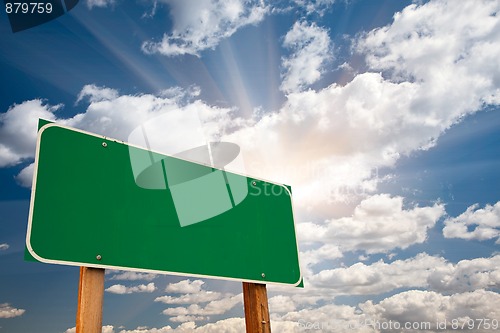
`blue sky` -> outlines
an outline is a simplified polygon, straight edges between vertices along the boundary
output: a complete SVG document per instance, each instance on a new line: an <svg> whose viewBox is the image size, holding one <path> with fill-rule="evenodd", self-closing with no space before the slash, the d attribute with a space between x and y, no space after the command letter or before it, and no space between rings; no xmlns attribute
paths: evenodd
<svg viewBox="0 0 500 333"><path fill-rule="evenodd" d="M480 319L500 320L499 272L500 200L500 115L500 26L498 1L382 1L343 0L247 1L162 1L82 0L74 9L52 22L12 34L6 14L0 16L0 332L74 332L79 268L26 262L23 258L35 148L37 119L41 117L74 127L123 140L140 124L160 114L197 110L210 138L237 143L242 149L247 173L293 186L296 225L305 289L268 286L273 332L302 332L309 326L331 331L383 332L369 322L432 323L430 331L436 331L436 323L458 321L476 319L472 332L493 331L479 326ZM125 333L182 332L241 332L244 328L241 283L184 277L109 271L105 282L103 332ZM165 130L188 141L189 131L176 122L165 124Z"/></svg>

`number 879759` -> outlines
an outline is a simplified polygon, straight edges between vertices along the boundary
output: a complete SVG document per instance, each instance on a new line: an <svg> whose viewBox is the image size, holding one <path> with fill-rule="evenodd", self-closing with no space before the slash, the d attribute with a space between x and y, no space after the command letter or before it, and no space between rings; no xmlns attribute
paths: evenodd
<svg viewBox="0 0 500 333"><path fill-rule="evenodd" d="M41 2L16 2L12 3L6 3L5 8L7 15L12 13L17 14L50 14L53 8L50 2L45 3Z"/></svg>

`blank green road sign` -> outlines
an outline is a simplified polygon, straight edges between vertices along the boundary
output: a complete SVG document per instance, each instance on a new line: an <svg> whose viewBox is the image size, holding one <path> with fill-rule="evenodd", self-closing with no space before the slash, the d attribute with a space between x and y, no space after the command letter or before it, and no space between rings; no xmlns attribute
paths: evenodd
<svg viewBox="0 0 500 333"><path fill-rule="evenodd" d="M298 285L301 281L290 187L232 173L223 169L157 153L119 141L50 123L39 128L26 246L29 252L36 260L47 263L219 278L241 281Z"/></svg>

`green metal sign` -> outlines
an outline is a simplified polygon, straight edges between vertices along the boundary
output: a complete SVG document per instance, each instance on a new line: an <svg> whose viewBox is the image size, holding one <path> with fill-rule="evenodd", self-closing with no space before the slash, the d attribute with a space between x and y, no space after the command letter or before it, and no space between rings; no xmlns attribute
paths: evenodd
<svg viewBox="0 0 500 333"><path fill-rule="evenodd" d="M293 219L291 191L289 187L229 172L220 167L192 162L181 158L164 155L101 136L50 123L39 128L27 237L27 249L36 260L48 263L219 278L249 282L297 285L301 282L297 244ZM213 144L211 150L216 151L218 146Z"/></svg>

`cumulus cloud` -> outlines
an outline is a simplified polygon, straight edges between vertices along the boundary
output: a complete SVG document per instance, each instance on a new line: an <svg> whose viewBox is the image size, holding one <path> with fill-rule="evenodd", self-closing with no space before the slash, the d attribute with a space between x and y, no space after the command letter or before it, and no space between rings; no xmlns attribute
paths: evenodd
<svg viewBox="0 0 500 333"><path fill-rule="evenodd" d="M470 5L461 6L451 2L408 6L392 24L359 37L355 49L366 57L369 70L378 71L359 74L350 82L343 86L334 84L318 91L307 90L288 94L286 102L279 111L262 115L252 127L245 124L235 125L235 120L229 116L232 110L211 107L198 100L182 106L215 115L210 128L223 139L239 144L250 164L245 166L249 174L293 185L298 204L319 212L329 203L357 199L375 191L379 180L376 169L393 166L400 156L431 147L443 132L467 115L478 111L487 103L497 103L500 68L493 66L499 45L497 20L492 16L495 2L486 2L481 6L472 5L466 16L460 11ZM147 94L134 96L117 94L102 87L89 86L83 89L82 99L88 99L90 104L85 113L66 120L68 124L119 139L124 140L133 128L160 112L180 108L175 99ZM33 155L35 129L20 128L30 134L21 138L13 125L7 124L6 119L15 114L19 118L29 117L13 110L17 105L2 116L0 159L0 165L12 165ZM432 50L427 38L441 40L431 62L423 56ZM55 118L49 107L33 100L25 103L38 103L43 112ZM426 27L425 31L415 35L407 27ZM234 129L232 133L221 131L221 126ZM461 19L449 19L456 11ZM447 89L451 81L454 85L453 89ZM417 59L412 58L413 54L422 56ZM448 48L448 39L453 41ZM31 143L20 146L20 142Z"/></svg>
<svg viewBox="0 0 500 333"><path fill-rule="evenodd" d="M151 281L155 279L158 275L156 274L148 273L144 273L128 271L124 271L113 275L108 279L111 280L124 280L133 281L140 280Z"/></svg>
<svg viewBox="0 0 500 333"><path fill-rule="evenodd" d="M490 289L494 290L500 288L500 254L490 258L477 258L469 260L465 260L459 261L456 265L450 264L436 266L428 277L428 285L431 289L439 291L443 293L448 293L470 291L478 289Z"/></svg>
<svg viewBox="0 0 500 333"><path fill-rule="evenodd" d="M437 1L419 5L412 5L396 16L392 24L360 36L356 43L356 51L366 57L369 70L378 71L383 73L368 72L360 74L344 86L334 84L318 91L307 90L288 94L286 102L279 111L261 116L253 126L236 122L230 115L233 109L214 108L196 99L180 105L176 99L159 95L120 95L113 89L91 85L83 87L79 100L90 102L86 112L69 119L56 119L66 124L126 141L132 129L161 112L177 109L195 109L204 114L212 115L212 121L208 128L220 138L240 145L249 164L244 167L252 175L293 185L297 204L327 215L332 202L355 200L374 192L380 179L376 171L380 168L393 166L400 156L431 147L443 132L467 115L480 110L485 103L497 103L500 69L494 65L499 46L498 29L494 15L496 2L486 2L476 5ZM61 106L50 106L38 99L13 106L0 118L0 166L8 166L33 157L37 114L55 120L54 112ZM177 15L181 31L190 25L189 4L179 1L172 4L172 10L186 15ZM222 4L208 1L197 6L195 18L213 6L219 8ZM235 2L234 15L238 16L239 2ZM432 61L423 56L434 50ZM438 39L436 50L428 43ZM232 133L223 131L221 127L234 129ZM449 82L453 82L454 88L448 89ZM261 8L260 2L253 6Z"/></svg>
<svg viewBox="0 0 500 333"><path fill-rule="evenodd" d="M310 278L309 282L317 287L328 288L332 294L346 294L357 295L378 294L391 291L395 289L406 287L426 287L428 284L427 279L432 271L437 267L445 265L445 259L431 256L424 254L420 254L414 258L403 260L397 260L391 263L387 263L379 261L369 265L361 263L357 263L349 267L323 270Z"/></svg>
<svg viewBox="0 0 500 333"><path fill-rule="evenodd" d="M79 95L78 101L87 101L89 105L86 111L71 118L65 118L57 117L56 112L63 105L51 105L42 100L32 100L11 106L6 113L0 114L0 167L8 167L27 161L32 161L34 157L37 133L38 117L120 140L127 141L130 134L136 127L153 118L163 115L168 114L170 123L158 128L163 131L168 127L170 135L181 141L180 138L188 139L187 130L170 124L185 123L186 115L195 114L203 121L207 142L225 131L224 126L230 126L235 120L230 115L233 109L213 107L199 100L191 100L199 94L197 89L193 87L186 90L182 89L172 89L157 94L121 95L115 90L104 87L98 87L94 85L85 85ZM27 187L31 186L34 165L30 164L15 177L18 183Z"/></svg>
<svg viewBox="0 0 500 333"><path fill-rule="evenodd" d="M237 143L244 149L246 158L254 163L247 167L248 172L257 176L290 184L296 188L294 192L300 203L307 207L314 205L319 196L324 202L349 200L374 192L379 180L376 169L386 167L392 167L399 158L416 150L429 148L444 131L463 117L465 113L479 111L479 104L466 109L451 104L445 108L440 105L439 98L448 99L447 92L434 97L435 105L422 104L420 97L424 90L428 93L435 88L412 82L390 82L378 73L366 73L358 75L349 83L344 86L333 85L317 92L311 90L289 95L287 101L279 112L266 115L250 128L244 128L227 136L227 140ZM461 104L458 95L452 102Z"/></svg>
<svg viewBox="0 0 500 333"><path fill-rule="evenodd" d="M11 305L7 303L4 303L0 304L0 318L11 318L18 317L24 314L25 313L25 309L18 309L11 306Z"/></svg>
<svg viewBox="0 0 500 333"><path fill-rule="evenodd" d="M498 104L500 100L500 91L497 86L500 81L500 69L493 64L500 51L500 43L497 42L500 35L500 27L497 16L500 6L499 2L490 0L474 1L464 1L459 5L452 1L439 0L429 2L422 5L412 4L394 16L394 21L391 25L371 31L358 41L358 50L366 55L367 65L376 70L382 70L390 74L393 79L400 81L409 81L419 82L424 88L420 96L415 102L435 109L436 116L443 112L462 113L478 108L482 103ZM452 81L453 89L448 88Z"/></svg>
<svg viewBox="0 0 500 333"><path fill-rule="evenodd" d="M183 280L176 283L172 283L168 284L165 290L166 292L175 293L196 293L201 291L202 287L205 282L201 280L196 280L192 281L189 279L185 279L187 280Z"/></svg>
<svg viewBox="0 0 500 333"><path fill-rule="evenodd" d="M143 51L147 53L158 53L170 56L174 56L188 54L199 56L200 52L206 49L215 48L221 40L229 37L242 27L260 22L268 11L268 7L264 5L262 1L254 0L235 0L227 1L211 0L195 1L197 2L178 0L163 0L163 2L169 5L171 16L173 20L173 28L172 32L168 34L164 34L161 41L148 41L142 44Z"/></svg>
<svg viewBox="0 0 500 333"><path fill-rule="evenodd" d="M412 4L395 16L392 24L356 37L355 51L365 57L368 72L359 74L350 82L342 86L334 84L317 91L304 89L318 80L325 59L321 51L314 67L300 68L297 62L301 49L292 47L307 37L328 34L319 27L301 22L288 36L292 54L288 59L284 80L292 87L281 109L258 117L252 126L240 123L230 132L224 131L226 125L236 124L230 115L233 110L212 107L201 101L186 101L178 97L182 93L174 89L159 94L123 95L113 89L91 85L83 87L77 103L89 102L86 112L69 119L57 119L56 112L61 106L52 106L39 99L14 105L0 117L0 167L11 166L33 158L37 116L124 140L136 126L163 112L192 109L211 115L211 129L225 140L238 143L251 163L246 169L253 175L293 184L298 208L310 208L316 215L318 202L327 205L326 218L322 215L311 222L298 224L300 241L320 246L304 251L306 265L310 270L311 287L303 297L285 296L271 298L273 307L279 311L275 318L284 331L305 318L314 323L340 318L342 324L359 323L359 319L408 320L468 318L498 318L499 301L497 293L485 290L499 288L498 256L450 263L443 258L422 254L412 258L388 263L381 261L369 265L360 263L335 269L322 269L326 261L341 258L344 252L363 250L365 254L386 253L424 242L428 232L444 214L444 206L439 203L427 207L403 206L403 198L384 194L372 195L380 181L376 169L394 166L400 156L432 147L445 130L488 104L500 104L500 68L496 65L500 47L497 1L431 1ZM167 1L174 16L174 30L160 42L147 42L142 47L148 52L160 52L168 55L199 54L203 49L212 48L243 26L261 20L267 9L260 2L244 9L239 0L227 3L206 0L191 9L191 2ZM172 307L163 311L172 321L185 322L175 330L240 332L245 325L240 317L198 327L192 322L227 312L242 300L240 295L218 295L204 291L202 280L185 280L168 286L166 292L183 294L179 296L168 295L157 299L168 304L192 304L186 307ZM497 205L481 208L473 206L457 218L448 218L445 223L445 236L473 239L492 239L498 236ZM314 304L322 293L327 297L352 294L362 295L393 291L401 288L429 288L433 291L407 291L390 297L377 304L368 301L357 307L328 304L300 310L299 304ZM331 202L348 199L352 196L359 202L351 215L331 217ZM131 332L164 332L175 331L167 326L159 329L139 328ZM114 285L115 292L126 293L129 287Z"/></svg>
<svg viewBox="0 0 500 333"><path fill-rule="evenodd" d="M284 313L297 310L296 309L296 305L292 297L288 296L281 295L277 295L272 297L268 299L270 313Z"/></svg>
<svg viewBox="0 0 500 333"><path fill-rule="evenodd" d="M27 167L23 168L19 174L15 176L17 183L23 187L27 187L27 188L31 187L34 171L34 163L30 163Z"/></svg>
<svg viewBox="0 0 500 333"><path fill-rule="evenodd" d="M314 23L310 24L304 21L302 22L296 22L290 31L285 35L283 45L292 50L292 54L281 61L285 71L280 89L286 93L301 91L306 87L312 84L320 79L324 65L332 59L331 50L331 42L327 30L318 26Z"/></svg>
<svg viewBox="0 0 500 333"><path fill-rule="evenodd" d="M484 71L475 59L494 65L494 59L487 61L490 55L498 54L498 26L492 23L492 1L470 8L471 15L450 21L448 13L461 11L463 7L451 2L434 2L421 5L412 5L395 17L394 23L360 37L357 46L357 51L367 56L367 64L371 70L382 70L382 73L362 73L344 86L332 85L321 90L290 93L284 106L275 113L265 115L253 126L245 126L222 138L238 143L245 151L245 157L253 163L246 168L250 174L293 184L297 201L302 207L332 200L340 200L352 193L365 196L376 189L377 174L372 171L379 167L393 166L401 155L432 146L441 133L468 114L478 111L485 103L496 103L497 90L494 83L498 81L499 69L494 66ZM403 209L402 199L380 195L370 197L360 204L352 216L299 225L299 235L318 235L328 240L337 240L341 251L362 249L368 253L387 252L394 248L404 248L425 240L426 232L443 213L442 205ZM149 94L139 95L121 95L110 89L90 85L83 88L79 100L90 102L87 111L70 119L58 119L62 122L124 140L137 125L157 114L181 108L194 108L221 115L214 123L231 122L229 109L212 108L199 100L180 106L175 98ZM55 111L61 106L51 106L40 100L34 100L12 106L1 118L0 137L1 137L0 158L4 165L13 165L33 156L36 127L36 122L29 126L25 119L35 119L38 112L50 119L56 118ZM424 58L424 49L433 50L426 37L451 38L451 47L440 41L431 62ZM311 263L340 256L334 246L312 254ZM377 216L378 203L388 218L387 225L403 231L403 238L388 228L373 228L383 220ZM453 82L460 94L447 88L449 82ZM416 27L426 27L418 34L411 33ZM478 80L482 83L472 87L467 84ZM416 50L415 59L407 49ZM397 218L402 218L403 223L396 223ZM366 233L365 226L374 234ZM221 127L216 123L214 132Z"/></svg>
<svg viewBox="0 0 500 333"><path fill-rule="evenodd" d="M171 316L170 320L177 322L182 322L207 320L209 315L217 315L225 313L237 304L242 302L242 294L234 295L230 293L223 294L219 292L209 291L203 289L204 281L200 280L196 280L192 281L188 279L173 283L167 284L166 292L182 295L176 296L167 295L155 298L155 302L161 302L167 304L191 304L186 307L169 307L162 312L166 315ZM201 303L207 303L204 305L198 305Z"/></svg>
<svg viewBox="0 0 500 333"><path fill-rule="evenodd" d="M192 304L186 307L170 307L161 312L164 314L171 317L170 320L175 321L200 320L204 320L208 319L208 316L215 315L221 315L232 309L235 305L243 303L242 293L237 295L229 295L223 298L211 301L204 306L200 306L199 304Z"/></svg>
<svg viewBox="0 0 500 333"><path fill-rule="evenodd" d="M337 245L327 243L317 248L300 252L300 262L303 276L308 276L312 275L313 270L313 266L319 263L326 262L337 259L343 257L343 253ZM310 225L312 224L304 223L299 225L298 232L299 239L300 239L301 231L305 231L310 233L314 233L315 227ZM309 228L304 227L309 225Z"/></svg>
<svg viewBox="0 0 500 333"><path fill-rule="evenodd" d="M283 314L274 314L270 320L274 327L287 327L276 332L304 331L306 330L344 333L351 332L418 332L441 331L445 329L450 331L458 329L453 324L465 325L473 319L475 320L473 332L491 332L491 325L488 330L478 326L481 319L491 322L499 317L500 294L491 291L479 290L447 296L431 291L409 290L384 299L377 304L372 301L367 301L354 306L329 304L321 306L293 311ZM440 325L439 329L435 326Z"/></svg>
<svg viewBox="0 0 500 333"><path fill-rule="evenodd" d="M288 94L286 102L278 112L265 115L254 126L237 131L227 138L245 147L245 156L255 164L255 168L246 168L269 178L295 185L298 201L307 205L308 198L322 197L326 200L343 200L372 192L377 188L375 169L393 166L399 158L414 151L432 147L441 134L469 114L479 111L486 104L499 104L500 67L492 65L500 51L498 19L494 14L498 4L492 1L482 3L468 2L463 6L453 2L436 1L420 5L412 5L396 16L392 24L360 36L355 43L357 52L366 57L368 72L359 74L343 87L335 84L318 91L305 91ZM453 89L448 88L453 81Z"/></svg>
<svg viewBox="0 0 500 333"><path fill-rule="evenodd" d="M417 149L429 139L424 136L415 133L419 126L418 122L411 125L405 122L403 114L398 117L401 121L395 119L392 110L400 110L408 104L415 92L411 84L396 84L385 81L379 74L367 73L359 76L344 87L334 85L317 92L311 90L288 95L288 100L279 112L264 116L254 126L243 128L227 136L226 140L238 143L244 149L246 158L253 163L246 168L251 173L269 179L291 184L296 187L295 193L302 203L310 203L309 199L320 197L326 200L341 200L350 196L375 190L373 168L393 165L401 153ZM405 137L396 135L407 126Z"/></svg>
<svg viewBox="0 0 500 333"><path fill-rule="evenodd" d="M243 318L230 318L221 320L214 323L210 323L203 326L198 327L193 331L196 333L225 332L230 333L239 333L245 331L245 323Z"/></svg>
<svg viewBox="0 0 500 333"><path fill-rule="evenodd" d="M167 304L186 304L203 303L219 299L223 296L220 292L202 290L195 293L190 293L181 295L176 297L167 295L155 298L155 301L160 302Z"/></svg>
<svg viewBox="0 0 500 333"><path fill-rule="evenodd" d="M110 325L103 325L102 328L101 332L104 333L115 333L114 328L114 326ZM74 327L66 330L65 333L76 333L76 327Z"/></svg>
<svg viewBox="0 0 500 333"><path fill-rule="evenodd" d="M153 282L150 283L146 285L143 284L135 286L128 287L120 284L113 285L104 290L105 291L116 294L121 294L142 293L150 293L154 292L157 288Z"/></svg>
<svg viewBox="0 0 500 333"><path fill-rule="evenodd" d="M497 238L497 243L499 242L498 238L500 235L500 201L493 205L487 205L483 208L479 208L478 203L467 208L465 212L456 217L447 218L444 223L443 234L445 238L458 238L470 240L485 240Z"/></svg>
<svg viewBox="0 0 500 333"><path fill-rule="evenodd" d="M139 327L133 330L122 330L118 333L192 333L190 332L199 333L212 333L216 332L235 333L239 333L245 331L245 324L243 318L229 318L197 327L194 322L187 322L183 323L175 328L173 328L170 326L166 326L159 328L141 328Z"/></svg>
<svg viewBox="0 0 500 333"><path fill-rule="evenodd" d="M298 6L303 8L306 10L307 14L319 14L320 16L334 4L335 0L294 0L294 3Z"/></svg>
<svg viewBox="0 0 500 333"><path fill-rule="evenodd" d="M344 251L364 250L367 254L378 253L385 253L397 248L405 249L412 245L424 242L427 237L427 231L434 226L441 216L445 213L444 207L441 203L426 207L416 206L410 209L403 209L403 197L391 197L386 194L378 194L363 200L354 210L352 216L329 220L326 224L302 223L297 226L299 239L306 242L321 242L330 241Z"/></svg>
<svg viewBox="0 0 500 333"><path fill-rule="evenodd" d="M351 266L322 270L309 278L307 282L315 288L321 288L330 295L364 295L385 293L401 288L427 288L445 294L450 294L481 289L490 289L494 290L500 287L500 272L499 268L500 255L489 258L479 258L461 261L456 264L451 263L441 257L432 256L422 253L413 258L402 260L398 260L388 263L381 260L371 264L357 263Z"/></svg>
<svg viewBox="0 0 500 333"><path fill-rule="evenodd" d="M271 321L272 327L278 326L280 322L285 328L293 327L295 331L306 331L306 330L322 332L327 332L331 331L344 333L349 332L373 332L373 330L359 325L359 322L363 320L365 316L363 314L357 313L356 308L352 306L329 304L312 308L308 308L295 311L291 311L282 315L273 315ZM284 330L280 332L289 332L289 330Z"/></svg>
<svg viewBox="0 0 500 333"><path fill-rule="evenodd" d="M56 120L55 112L60 109L63 105L49 105L44 101L40 99L36 99L12 105L5 113L0 114L0 167L6 167L15 165L19 163L23 160L33 158L37 132L38 118L52 120Z"/></svg>
<svg viewBox="0 0 500 333"><path fill-rule="evenodd" d="M86 98L87 98L90 103L93 103L103 101L116 99L118 96L118 92L117 90L105 87L99 87L93 84L85 85L80 92L77 98L76 104Z"/></svg>
<svg viewBox="0 0 500 333"><path fill-rule="evenodd" d="M431 291L410 290L385 299L378 304L374 304L371 300L359 305L359 307L372 323L393 321L401 324L401 329L394 331L399 332L405 331L404 328L405 323L409 323L412 325L416 323L428 323L427 329L421 329L421 331L428 331L429 329L437 330L436 323L445 323L443 327L449 330L453 329L452 322L455 321L461 326L462 324L467 325L472 318L474 325L471 329L475 332L486 332L491 331L491 327L485 330L484 325L480 327L477 319L489 320L498 319L500 315L500 294L491 291L479 290L447 296Z"/></svg>

